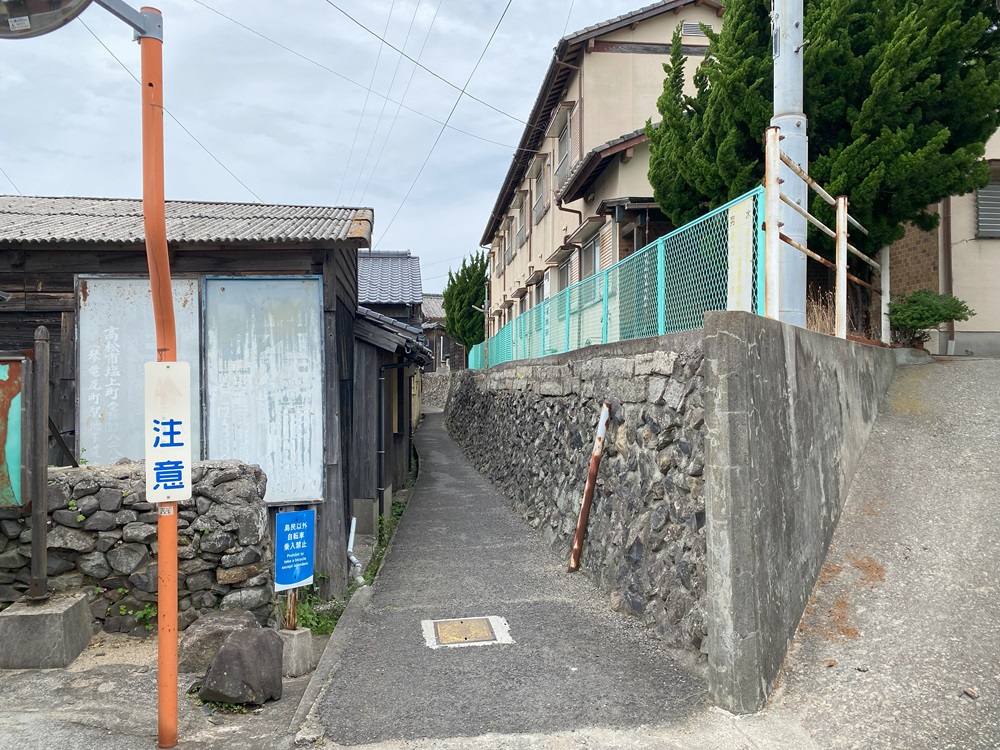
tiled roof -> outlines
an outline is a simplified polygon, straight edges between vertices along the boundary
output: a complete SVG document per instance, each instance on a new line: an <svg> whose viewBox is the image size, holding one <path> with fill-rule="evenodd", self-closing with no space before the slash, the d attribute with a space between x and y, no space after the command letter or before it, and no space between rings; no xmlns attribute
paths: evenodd
<svg viewBox="0 0 1000 750"><path fill-rule="evenodd" d="M420 305L422 300L422 290L419 258L410 254L410 251L392 251L358 250L358 283L359 305Z"/></svg>
<svg viewBox="0 0 1000 750"><path fill-rule="evenodd" d="M557 196L562 201L573 201L583 197L583 191L596 181L613 156L623 151L626 147L649 141L644 127L611 140L594 148L578 161L567 176L563 185L559 190ZM658 128L660 123L656 123L653 127Z"/></svg>
<svg viewBox="0 0 1000 750"><path fill-rule="evenodd" d="M443 301L443 295L433 294L424 294L422 304L422 313L424 320L428 321L438 319L443 320L445 317L445 313Z"/></svg>
<svg viewBox="0 0 1000 750"><path fill-rule="evenodd" d="M168 243L242 243L353 242L357 247L370 245L373 216L372 209L357 208L173 201L166 201ZM134 199L0 196L0 243L29 243L140 244L144 242L142 201Z"/></svg>
<svg viewBox="0 0 1000 750"><path fill-rule="evenodd" d="M355 328L355 335L377 346L402 355L408 360L422 366L433 362L433 354L421 329L401 322L360 305L357 309L358 318Z"/></svg>

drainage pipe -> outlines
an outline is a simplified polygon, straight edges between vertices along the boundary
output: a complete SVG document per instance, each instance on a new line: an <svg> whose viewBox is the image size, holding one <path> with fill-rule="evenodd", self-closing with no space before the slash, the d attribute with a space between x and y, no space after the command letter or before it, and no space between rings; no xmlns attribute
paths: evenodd
<svg viewBox="0 0 1000 750"><path fill-rule="evenodd" d="M584 496L573 541L568 572L574 572L579 569L580 559L589 521L589 516L592 504L596 480L603 452L605 438L610 416L610 405L606 401L602 407L597 429Z"/></svg>
<svg viewBox="0 0 1000 750"><path fill-rule="evenodd" d="M949 196L944 199L942 207L941 238L941 279L942 293L950 295L954 293L952 240L952 210L951 197ZM945 354L954 356L955 346L955 322L951 320L946 322L946 341Z"/></svg>
<svg viewBox="0 0 1000 750"><path fill-rule="evenodd" d="M25 430L29 435L29 487L25 488L31 499L31 576L26 599L31 602L41 602L48 599L47 580L47 489L49 398L49 376L50 362L49 331L45 326L39 326L34 333L34 354L30 382L31 421Z"/></svg>

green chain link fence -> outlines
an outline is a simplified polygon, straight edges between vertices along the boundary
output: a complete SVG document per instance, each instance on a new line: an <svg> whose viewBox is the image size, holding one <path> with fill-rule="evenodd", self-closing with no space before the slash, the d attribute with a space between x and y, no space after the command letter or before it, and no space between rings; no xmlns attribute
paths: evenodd
<svg viewBox="0 0 1000 750"><path fill-rule="evenodd" d="M762 315L764 310L764 192L762 186L659 239L616 264L564 290L515 318L488 341L489 367L509 361L541 357L598 344L637 339L702 327L706 310L746 309ZM469 351L469 369L482 369L485 363L482 342Z"/></svg>

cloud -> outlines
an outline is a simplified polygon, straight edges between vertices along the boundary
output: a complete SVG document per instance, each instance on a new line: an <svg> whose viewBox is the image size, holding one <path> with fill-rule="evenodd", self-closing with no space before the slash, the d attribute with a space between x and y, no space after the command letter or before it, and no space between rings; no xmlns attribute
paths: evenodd
<svg viewBox="0 0 1000 750"><path fill-rule="evenodd" d="M356 82L349 82L265 40L191 0L164 0L164 94L167 108L228 168L266 202L329 205L362 199L376 211L375 238L385 247L409 248L421 257L427 293L442 291L448 268L459 268L461 256L475 251L523 128L555 46L565 29L568 4L563 0L513 3L467 90L510 116L466 98L457 106L451 125L504 145L494 145L451 130L446 131L402 210L400 204L442 126L406 109L400 110L389 141L384 141L397 106L377 94L399 98L413 73L405 105L443 122L459 93L406 59L359 28L323 0L203 0L206 5ZM4 115L1 166L25 194L140 197L141 185L139 88L110 53L138 76L139 54L129 29L94 4L81 18L111 51L104 49L78 21L44 38L0 42L0 94ZM335 0L343 9L380 35L388 23L387 40L415 58L424 44L421 62L459 87L466 82L504 6L490 0ZM248 202L254 198L169 118L165 124L167 198ZM643 5L639 0L574 0L570 32ZM14 191L0 175L0 192ZM374 88L365 107L365 85Z"/></svg>

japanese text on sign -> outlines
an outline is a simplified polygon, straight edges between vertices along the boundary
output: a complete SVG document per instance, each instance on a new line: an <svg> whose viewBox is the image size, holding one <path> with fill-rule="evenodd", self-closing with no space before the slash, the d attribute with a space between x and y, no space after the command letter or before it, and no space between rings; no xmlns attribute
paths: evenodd
<svg viewBox="0 0 1000 750"><path fill-rule="evenodd" d="M173 362L169 363L147 363L145 370L145 448L147 500L151 502L174 502L191 498L191 443L190 368L188 363Z"/></svg>
<svg viewBox="0 0 1000 750"><path fill-rule="evenodd" d="M316 510L277 513L276 521L275 590L279 591L308 585L313 582L314 568L314 551Z"/></svg>

